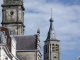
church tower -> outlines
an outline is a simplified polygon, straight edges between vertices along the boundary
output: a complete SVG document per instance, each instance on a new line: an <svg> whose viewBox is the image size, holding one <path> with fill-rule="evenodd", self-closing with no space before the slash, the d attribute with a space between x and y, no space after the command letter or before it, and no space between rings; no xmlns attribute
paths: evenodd
<svg viewBox="0 0 80 60"><path fill-rule="evenodd" d="M44 42L44 60L60 60L60 47L59 43L60 41L56 39L55 32L53 26L52 27L53 21L52 16L50 19L50 27L48 33L47 38Z"/></svg>
<svg viewBox="0 0 80 60"><path fill-rule="evenodd" d="M3 4L1 5L2 7L2 24L1 22L2 26L7 27L14 31L14 35L23 35L24 33L24 26L25 28L24 23L24 11L25 9L23 5L23 0L3 0Z"/></svg>

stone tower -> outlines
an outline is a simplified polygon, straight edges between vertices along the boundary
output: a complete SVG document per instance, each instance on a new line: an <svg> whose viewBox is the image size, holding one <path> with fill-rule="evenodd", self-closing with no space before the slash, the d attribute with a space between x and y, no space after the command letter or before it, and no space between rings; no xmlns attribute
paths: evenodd
<svg viewBox="0 0 80 60"><path fill-rule="evenodd" d="M7 27L13 30L14 31L14 35L23 35L24 33L24 26L25 28L24 23L24 9L25 11L23 4L23 0L3 0L3 4L1 5L2 7L2 24L1 22L2 26Z"/></svg>
<svg viewBox="0 0 80 60"><path fill-rule="evenodd" d="M44 42L44 60L60 60L60 47L59 43L60 41L56 39L55 32L52 25L53 24L53 20L51 16L50 23L50 27L48 33L47 38Z"/></svg>

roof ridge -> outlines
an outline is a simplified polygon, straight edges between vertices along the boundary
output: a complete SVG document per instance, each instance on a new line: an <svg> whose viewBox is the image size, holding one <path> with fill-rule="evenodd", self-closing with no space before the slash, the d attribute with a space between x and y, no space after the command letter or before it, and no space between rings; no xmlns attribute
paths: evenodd
<svg viewBox="0 0 80 60"><path fill-rule="evenodd" d="M13 35L16 36L35 36L37 34L33 35Z"/></svg>

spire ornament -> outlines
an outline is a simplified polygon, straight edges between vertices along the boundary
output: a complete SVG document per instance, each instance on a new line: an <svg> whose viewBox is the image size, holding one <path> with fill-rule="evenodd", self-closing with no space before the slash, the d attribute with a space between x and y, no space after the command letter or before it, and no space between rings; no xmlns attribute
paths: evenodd
<svg viewBox="0 0 80 60"><path fill-rule="evenodd" d="M40 34L40 29L38 27L37 32L38 33Z"/></svg>

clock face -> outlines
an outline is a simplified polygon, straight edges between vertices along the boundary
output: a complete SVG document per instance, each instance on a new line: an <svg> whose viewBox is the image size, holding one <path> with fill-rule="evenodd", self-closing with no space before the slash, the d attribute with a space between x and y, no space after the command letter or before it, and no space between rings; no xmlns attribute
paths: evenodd
<svg viewBox="0 0 80 60"><path fill-rule="evenodd" d="M11 9L13 10L9 9L11 10L6 10L6 19L8 20L12 20L10 21L14 20L15 21L17 16L16 9Z"/></svg>

